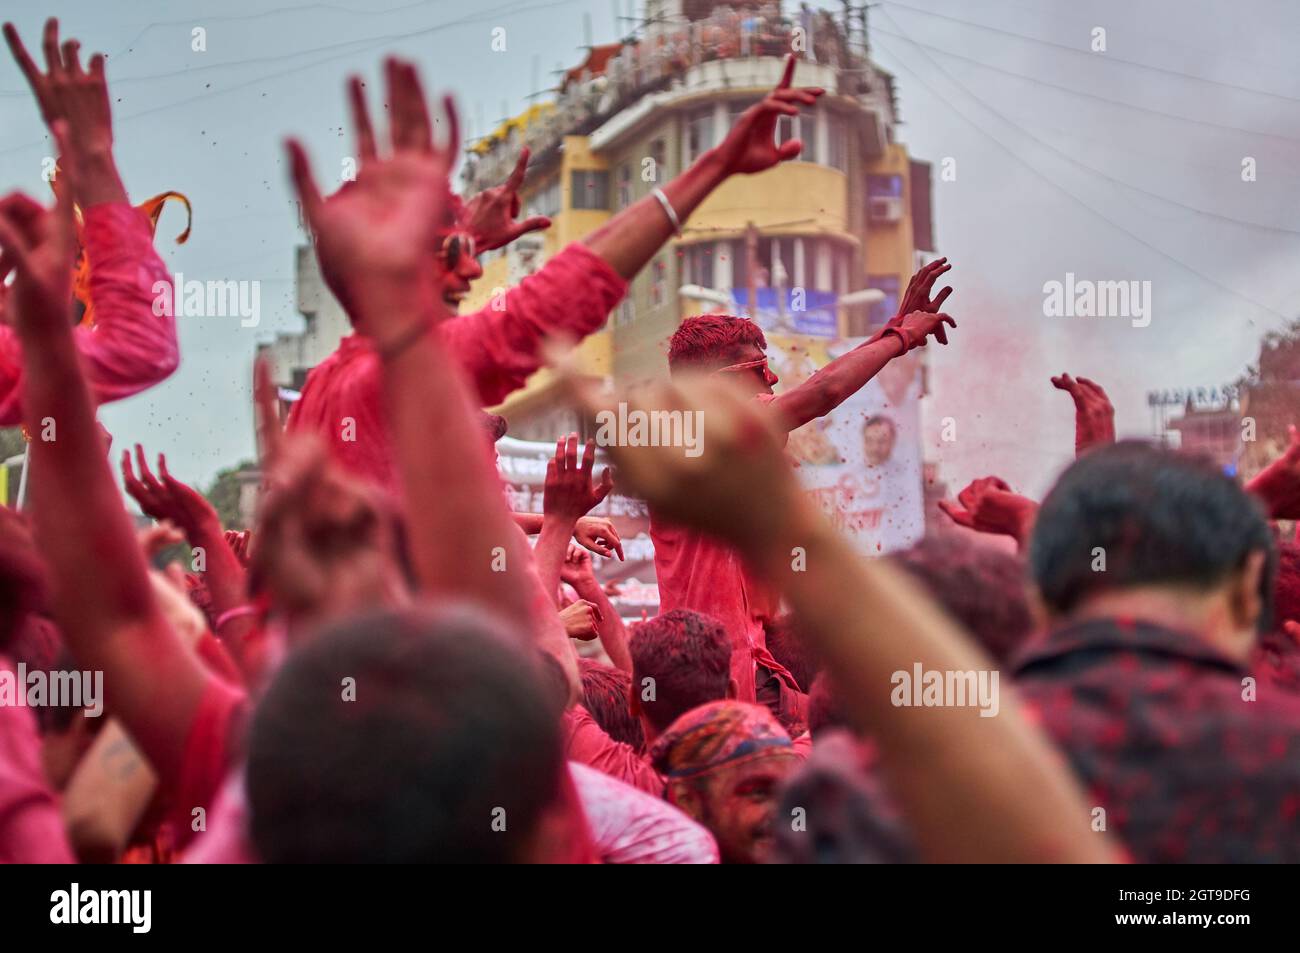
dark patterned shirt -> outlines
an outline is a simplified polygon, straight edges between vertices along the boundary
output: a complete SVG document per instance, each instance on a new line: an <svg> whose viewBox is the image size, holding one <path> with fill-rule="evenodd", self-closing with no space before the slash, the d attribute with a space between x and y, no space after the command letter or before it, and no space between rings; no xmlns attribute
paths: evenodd
<svg viewBox="0 0 1300 953"><path fill-rule="evenodd" d="M1128 620L1090 620L1061 628L1031 646L1018 664L1017 688L1027 707L1072 763L1092 806L1105 808L1106 829L1118 837L1138 862L1300 862L1300 697L1261 678L1254 684L1244 681L1252 674L1195 635Z"/></svg>

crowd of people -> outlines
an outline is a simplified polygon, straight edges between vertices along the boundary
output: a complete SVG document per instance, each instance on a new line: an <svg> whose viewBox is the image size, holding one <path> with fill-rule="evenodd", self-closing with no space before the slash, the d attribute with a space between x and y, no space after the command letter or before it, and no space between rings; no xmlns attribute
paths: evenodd
<svg viewBox="0 0 1300 953"><path fill-rule="evenodd" d="M311 375L286 422L266 365L255 365L252 390L262 485L253 529L225 528L211 503L138 445L118 458L124 491L155 524L138 531L109 464L114 440L95 419L98 405L143 391L169 376L180 361L174 317L152 290L166 276L146 213L131 205L116 169L104 57L88 58L49 21L39 67L11 24L4 32L59 151L52 206L16 192L0 200L0 424L24 424L32 475L24 508L0 507L0 861L811 863L842 862L1246 862L1300 860L1300 547L1278 525L1300 517L1300 439L1245 487L1205 460L1117 436L1106 391L1086 378L1053 378L1076 405L1077 456L1040 504L993 476L974 481L943 509L963 531L930 536L905 553L863 558L802 491L783 450L789 433L835 409L892 361L953 331L944 258L922 267L881 330L798 385L777 390L762 331L746 318L715 313L685 318L667 343L668 378L630 390L582 376L571 363L574 343L601 327L635 276L720 183L796 157L799 141L774 142L777 119L813 105L822 90L795 86L793 55L779 85L744 114L721 143L479 312L456 313L480 269L475 257L550 223L518 217L528 155L502 185L460 200L448 184L460 150L452 100L431 111L412 63L385 61L381 111L359 78L347 86L359 165L356 179L323 196L301 143L288 141L288 161L322 273L355 330ZM586 420L618 404L648 413L701 412L703 453L641 442L605 446L616 467L597 471L595 442L559 433L539 517L511 512L493 454L508 422L488 412L547 364ZM661 612L627 626L592 573L592 555L622 558L617 527L591 512L615 485L649 503ZM31 683L60 684L58 673L102 677L103 697L32 699ZM1016 548L987 545L979 533L1012 537ZM180 563L159 556L179 541L189 549Z"/></svg>

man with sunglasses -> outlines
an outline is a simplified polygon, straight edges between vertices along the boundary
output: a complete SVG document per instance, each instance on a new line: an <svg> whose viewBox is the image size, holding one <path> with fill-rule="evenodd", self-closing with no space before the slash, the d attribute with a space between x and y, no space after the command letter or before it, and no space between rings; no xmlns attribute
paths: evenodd
<svg viewBox="0 0 1300 953"><path fill-rule="evenodd" d="M651 192L579 241L569 244L537 271L475 313L455 314L458 304L481 271L474 255L505 246L524 233L549 226L549 220L539 216L516 221L528 156L526 149L506 182L451 210L431 261L452 316L437 326L445 346L466 372L484 407L500 403L540 367L539 344L547 335L581 340L601 327L624 294L628 283L665 245L699 205L729 176L758 173L799 155L799 140L775 144L777 119L815 105L821 88L792 88L795 58L789 57L780 83L768 96L747 110L720 144L704 153L678 177ZM292 429L310 429L326 437L336 457L346 466L391 489L398 486L380 385L380 355L366 338L353 334L311 372L287 424ZM398 91L404 105L393 112L395 152L425 153L433 130L419 86ZM354 82L350 93L361 161L359 176L366 175L366 159L376 156L375 140L359 79ZM454 114L448 116L454 137Z"/></svg>
<svg viewBox="0 0 1300 953"><path fill-rule="evenodd" d="M874 377L888 362L926 344L930 336L947 345L945 324L955 327L955 321L939 310L953 289L947 286L932 298L930 293L937 279L951 268L944 258L926 265L912 277L896 315L875 336L826 365L798 386L776 394L777 375L769 368L763 331L749 319L716 314L686 318L670 340L668 359L671 373L705 373L731 378L748 394L766 406L780 430L787 433L831 412ZM763 625L777 616L776 600L749 575L738 554L728 546L663 520L652 510L650 527L662 613L680 608L707 614L722 621L732 642L732 674L738 688L737 699L765 704L778 715L796 706L791 693L806 690L767 652Z"/></svg>

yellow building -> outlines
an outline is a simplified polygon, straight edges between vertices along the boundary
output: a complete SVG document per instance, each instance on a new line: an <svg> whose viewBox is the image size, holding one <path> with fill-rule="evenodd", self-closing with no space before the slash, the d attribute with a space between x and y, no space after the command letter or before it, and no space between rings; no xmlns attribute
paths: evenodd
<svg viewBox="0 0 1300 953"><path fill-rule="evenodd" d="M859 30L822 12L786 20L771 16L771 2L747 12L705 2L649 1L646 26L637 42L594 47L583 64L567 72L554 103L533 107L474 144L464 177L464 193L470 194L503 182L525 144L533 151L523 193L525 213L551 215L553 227L483 259L484 273L463 308L481 307L554 254L674 177L724 136L741 113L778 83L789 50L802 54L794 82L827 89L816 107L780 120L778 139L800 138L804 145L800 158L755 176L734 176L714 192L631 284L627 297L603 329L580 344L580 365L591 374L640 380L666 373L666 341L683 317L709 310L745 313L751 301L793 312L775 334L859 337L891 315L919 254L931 247L929 166L912 161L896 138L892 79L865 56ZM498 409L510 422L513 437L551 440L562 429L588 430L558 398L549 374L542 370ZM798 314L804 300L818 302L819 315Z"/></svg>

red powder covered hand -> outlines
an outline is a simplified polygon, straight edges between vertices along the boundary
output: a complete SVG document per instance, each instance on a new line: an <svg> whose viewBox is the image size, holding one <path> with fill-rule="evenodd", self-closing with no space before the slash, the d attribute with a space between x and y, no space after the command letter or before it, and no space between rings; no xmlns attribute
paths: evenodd
<svg viewBox="0 0 1300 953"><path fill-rule="evenodd" d="M70 145L84 157L107 154L111 149L113 140L110 105L105 74L105 56L98 53L92 55L84 71L79 58L80 42L70 38L60 46L57 19L51 17L45 25L42 43L48 73L42 73L24 46L13 24L5 23L4 34L13 55L33 91L43 119L50 126L57 120L67 120L70 131Z"/></svg>
<svg viewBox="0 0 1300 953"><path fill-rule="evenodd" d="M524 180L530 150L525 147L521 152L517 165L505 183L480 193L467 202L462 217L463 226L473 235L479 251L488 251L503 247L528 232L546 229L552 222L547 216L532 216L520 222L515 221L521 210L521 202L518 191Z"/></svg>
<svg viewBox="0 0 1300 953"><path fill-rule="evenodd" d="M717 149L717 157L721 161L724 175L751 174L760 172L799 155L803 144L796 138L777 146L775 142L775 134L778 118L783 115L796 116L800 106L813 106L825 90L811 87L791 88L796 60L792 53L787 59L784 74L777 86L767 97L745 110Z"/></svg>
<svg viewBox="0 0 1300 953"><path fill-rule="evenodd" d="M612 521L604 517L584 516L578 520L572 537L586 549L606 557L616 554L620 560L625 559L619 534Z"/></svg>
<svg viewBox="0 0 1300 953"><path fill-rule="evenodd" d="M571 544L568 548L565 558L560 568L560 580L569 585L581 594L580 587L596 584L591 554L579 545Z"/></svg>
<svg viewBox="0 0 1300 953"><path fill-rule="evenodd" d="M593 484L592 475L595 459L595 441L588 440L580 463L578 457L578 437L575 432L557 441L555 456L548 464L544 486L543 509L544 516L576 522L604 499L613 486L613 477L609 467L604 471L600 482Z"/></svg>
<svg viewBox="0 0 1300 953"><path fill-rule="evenodd" d="M993 476L974 480L958 494L958 504L940 499L939 506L956 524L982 532L1012 536L1022 548L1028 541L1039 504L1026 497L1014 493L1006 482Z"/></svg>
<svg viewBox="0 0 1300 953"><path fill-rule="evenodd" d="M569 637L583 641L591 641L599 637L599 624L603 617L596 605L582 598L571 603L558 613Z"/></svg>
<svg viewBox="0 0 1300 953"><path fill-rule="evenodd" d="M915 311L937 313L953 290L951 286L944 287L937 296L931 298L931 292L937 279L952 268L945 256L927 264L913 274L900 302L896 315L888 324L895 325L908 315Z"/></svg>
<svg viewBox="0 0 1300 953"><path fill-rule="evenodd" d="M148 466L142 445L135 444L136 461L140 472L138 478L133 470L130 451L122 451L121 469L125 490L139 505L145 514L158 521L168 521L180 529L192 541L204 523L215 524L220 521L213 505L194 489L171 476L167 469L165 456L160 454L158 458L159 476L155 476Z"/></svg>
<svg viewBox="0 0 1300 953"><path fill-rule="evenodd" d="M1072 379L1068 373L1050 379L1053 386L1070 394L1074 400L1076 411L1076 456L1095 446L1115 443L1114 409L1101 386L1086 378Z"/></svg>
<svg viewBox="0 0 1300 953"><path fill-rule="evenodd" d="M251 541L251 532L243 531L227 530L224 534L224 539L242 566L247 568L249 561L249 552Z"/></svg>
<svg viewBox="0 0 1300 953"><path fill-rule="evenodd" d="M1289 429L1290 442L1285 452L1247 484L1246 489L1264 501L1272 519L1300 519L1300 430L1293 424Z"/></svg>
<svg viewBox="0 0 1300 953"><path fill-rule="evenodd" d="M323 276L357 326L357 331L373 339L380 349L410 335L412 300L421 306L438 301L436 269L429 266L437 257L439 231L450 208L449 173L459 153L456 113L449 99L444 101L448 131L446 143L435 146L430 116L414 65L390 58L385 64L388 92L391 150L380 158L360 79L351 79L350 92L361 162L357 177L328 198L323 198L314 179L305 150L295 139L287 143L293 178L306 219L313 233Z"/></svg>
<svg viewBox="0 0 1300 953"><path fill-rule="evenodd" d="M948 345L944 324L956 328L956 321L947 314L922 311L914 311L890 324L881 332L881 336L890 335L895 336L903 345L903 355L909 351L926 345L929 336L933 336L941 345Z"/></svg>

